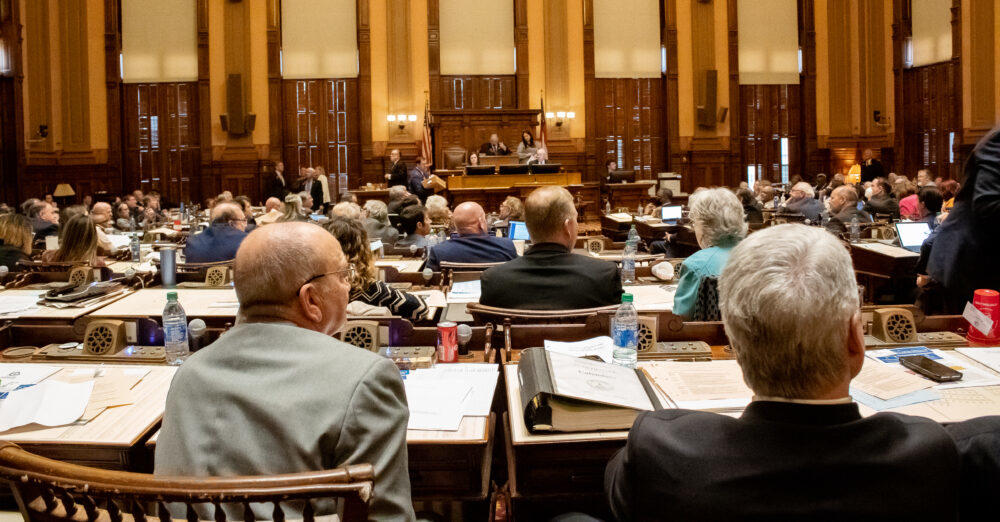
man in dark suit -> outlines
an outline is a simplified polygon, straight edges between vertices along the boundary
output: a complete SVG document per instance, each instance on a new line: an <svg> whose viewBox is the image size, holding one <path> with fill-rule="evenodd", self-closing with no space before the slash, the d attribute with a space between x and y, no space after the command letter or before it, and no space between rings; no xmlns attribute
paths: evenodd
<svg viewBox="0 0 1000 522"><path fill-rule="evenodd" d="M29 207L28 216L31 222L34 235L34 242L44 242L46 236L58 236L59 218L59 214L51 204L41 200L37 200L34 204Z"/></svg>
<svg viewBox="0 0 1000 522"><path fill-rule="evenodd" d="M222 203L217 205L212 209L210 226L202 232L189 237L184 250L186 263L202 263L234 260L237 251L243 240L247 235L245 231L247 221L240 206L233 203Z"/></svg>
<svg viewBox="0 0 1000 522"><path fill-rule="evenodd" d="M431 177L429 161L422 157L418 159L418 165L413 169L409 175L408 189L410 193L416 196L420 199L421 203L425 202L428 197L434 193L433 189L427 184Z"/></svg>
<svg viewBox="0 0 1000 522"><path fill-rule="evenodd" d="M960 422L947 428L930 419L886 412L863 418L849 393L850 382L865 364L881 364L865 360L865 341L851 256L833 236L815 227L788 224L749 234L733 251L719 281L719 300L725 329L747 385L755 397L739 418L706 412L670 408L638 415L624 449L614 456L606 469L605 486L611 508L618 520L954 520L989 502L990 496L960 501L963 478L997 477L995 468L981 463L995 448L1000 417L983 417L970 426ZM981 482L978 492L989 488Z"/></svg>
<svg viewBox="0 0 1000 522"><path fill-rule="evenodd" d="M385 175L388 187L400 185L406 186L408 183L408 174L405 162L401 161L399 149L393 149L390 153L390 159L392 163L388 173Z"/></svg>
<svg viewBox="0 0 1000 522"><path fill-rule="evenodd" d="M965 167L965 181L954 199L954 206L948 217L937 229L937 236L930 254L928 265L928 275L942 286L946 302L946 313L961 314L967 301L972 301L974 290L983 288L1000 289L1000 272L995 268L1000 255L1000 242L997 238L997 231L1000 224L1000 126L985 136L975 147Z"/></svg>
<svg viewBox="0 0 1000 522"><path fill-rule="evenodd" d="M824 213L824 217L829 219L826 225L827 230L836 234L842 234L848 232L853 219L856 217L859 223L870 223L872 220L870 215L863 211L857 209L858 199L857 192L854 187L845 185L837 188L832 192L829 202L830 209L828 213Z"/></svg>
<svg viewBox="0 0 1000 522"><path fill-rule="evenodd" d="M480 156L485 155L495 156L500 155L509 155L511 152L507 146L501 141L496 133L492 133L490 137L489 141L481 146L479 153Z"/></svg>
<svg viewBox="0 0 1000 522"><path fill-rule="evenodd" d="M287 184L287 181L284 176L285 166L283 161L278 161L275 165L272 179L270 180L269 187L266 194L267 197L274 197L282 201L289 191Z"/></svg>
<svg viewBox="0 0 1000 522"><path fill-rule="evenodd" d="M881 215L887 215L894 219L898 220L900 216L898 203L893 196L891 192L891 188L888 182L885 178L876 178L871 184L872 193L864 207L863 210L874 217Z"/></svg>
<svg viewBox="0 0 1000 522"><path fill-rule="evenodd" d="M316 178L316 173L315 169L302 167L300 168L299 187L299 191L308 193L311 197L312 201L312 205L308 207L310 211L322 207L324 201L322 185Z"/></svg>
<svg viewBox="0 0 1000 522"><path fill-rule="evenodd" d="M872 149L865 149L863 152L863 159L860 178L862 183L868 182L886 175L884 167L882 163L878 159L874 158Z"/></svg>
<svg viewBox="0 0 1000 522"><path fill-rule="evenodd" d="M621 301L622 289L617 264L571 253L577 238L577 213L572 195L562 186L544 186L531 193L525 203L525 220L533 245L521 257L485 271L481 278L481 304L495 307L543 310L580 309L617 304Z"/></svg>
<svg viewBox="0 0 1000 522"><path fill-rule="evenodd" d="M485 210L476 202L464 202L456 207L452 215L452 219L457 231L449 240L430 248L426 267L439 272L441 262L478 263L510 261L518 256L512 240L488 235Z"/></svg>

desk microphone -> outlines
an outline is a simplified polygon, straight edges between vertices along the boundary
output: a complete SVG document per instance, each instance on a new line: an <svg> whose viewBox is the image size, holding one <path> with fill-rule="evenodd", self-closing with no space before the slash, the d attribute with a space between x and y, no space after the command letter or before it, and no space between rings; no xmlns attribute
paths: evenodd
<svg viewBox="0 0 1000 522"><path fill-rule="evenodd" d="M423 279L425 280L425 285L429 285L430 282L433 277L434 273L432 269L428 268L424 268L422 272Z"/></svg>
<svg viewBox="0 0 1000 522"><path fill-rule="evenodd" d="M199 318L197 318L190 321L188 326L189 350L193 352L201 348L201 338L204 334L207 327L205 321Z"/></svg>
<svg viewBox="0 0 1000 522"><path fill-rule="evenodd" d="M458 355L465 356L469 354L468 342L471 340L473 332L471 327L466 324L459 324L457 327L457 339L459 344Z"/></svg>
<svg viewBox="0 0 1000 522"><path fill-rule="evenodd" d="M0 277L6 276L9 272L8 266L4 265L0 265Z"/></svg>

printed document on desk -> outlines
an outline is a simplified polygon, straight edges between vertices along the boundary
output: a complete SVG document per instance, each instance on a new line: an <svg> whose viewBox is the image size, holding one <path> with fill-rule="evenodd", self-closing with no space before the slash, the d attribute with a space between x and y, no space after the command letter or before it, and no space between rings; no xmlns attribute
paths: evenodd
<svg viewBox="0 0 1000 522"><path fill-rule="evenodd" d="M740 411L751 402L754 394L744 382L742 372L735 359L704 362L657 361L640 364L641 369L648 375L650 379L678 408L722 412Z"/></svg>
<svg viewBox="0 0 1000 522"><path fill-rule="evenodd" d="M83 415L89 402L94 384L93 380L80 383L68 383L49 381L9 393L6 399L0 401L0 432L31 424L39 424L45 426L60 426L74 422Z"/></svg>
<svg viewBox="0 0 1000 522"><path fill-rule="evenodd" d="M489 416L499 376L499 366L494 364L464 363L453 363L451 364L438 364L431 368L410 370L405 378L405 383L409 386L414 384L419 385L443 386L458 395L468 388L472 389L466 393L464 400L461 404L461 411L463 416Z"/></svg>
<svg viewBox="0 0 1000 522"><path fill-rule="evenodd" d="M472 386L464 383L451 383L446 385L438 382L422 381L417 381L406 379L404 383L408 406L410 414L407 428L411 430L455 431L459 429L463 415L462 405L466 398L472 391Z"/></svg>
<svg viewBox="0 0 1000 522"><path fill-rule="evenodd" d="M959 381L943 383L935 383L931 381L934 389L941 390L946 389L1000 385L1000 376L988 370L975 365L976 359L965 354L963 347L953 351L933 349L921 346L867 351L867 356L926 380L929 380L904 367L898 363L898 356L915 355L922 355L955 370L962 372L963 376Z"/></svg>
<svg viewBox="0 0 1000 522"><path fill-rule="evenodd" d="M613 358L613 351L614 347L612 339L608 336L602 336L582 341L574 342L563 342L544 340L544 348L548 351L578 357L597 356L607 363L611 363Z"/></svg>
<svg viewBox="0 0 1000 522"><path fill-rule="evenodd" d="M650 398L634 370L629 368L575 357L559 353L547 352L554 393L566 397L639 410L652 411L654 407Z"/></svg>
<svg viewBox="0 0 1000 522"><path fill-rule="evenodd" d="M481 294L481 285L479 279L471 281L459 282L454 283L447 295L447 303L462 303L479 302Z"/></svg>
<svg viewBox="0 0 1000 522"><path fill-rule="evenodd" d="M934 382L906 371L901 367L883 363L878 360L870 359L865 361L859 374L853 380L850 386L883 400L889 400L921 390L933 387Z"/></svg>

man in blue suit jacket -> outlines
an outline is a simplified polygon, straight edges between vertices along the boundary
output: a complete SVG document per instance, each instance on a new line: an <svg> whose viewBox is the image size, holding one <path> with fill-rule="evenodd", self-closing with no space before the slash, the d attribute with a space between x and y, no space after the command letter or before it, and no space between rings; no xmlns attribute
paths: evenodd
<svg viewBox="0 0 1000 522"><path fill-rule="evenodd" d="M440 262L478 263L510 261L518 256L512 240L488 235L488 229L484 209L476 202L464 202L454 209L452 219L458 233L449 240L430 249L426 266L435 271L440 270Z"/></svg>
<svg viewBox="0 0 1000 522"><path fill-rule="evenodd" d="M203 263L233 260L240 245L247 234L245 230L247 222L239 205L228 203L217 204L211 211L211 225L202 232L190 237L184 250L186 263Z"/></svg>

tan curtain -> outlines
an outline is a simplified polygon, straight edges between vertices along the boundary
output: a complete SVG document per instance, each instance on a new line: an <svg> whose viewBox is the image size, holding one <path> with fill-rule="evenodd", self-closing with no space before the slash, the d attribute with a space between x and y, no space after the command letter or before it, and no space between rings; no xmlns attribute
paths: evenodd
<svg viewBox="0 0 1000 522"><path fill-rule="evenodd" d="M513 0L439 0L440 51L441 75L496 75L516 73L516 56L514 40L514 13Z"/></svg>
<svg viewBox="0 0 1000 522"><path fill-rule="evenodd" d="M353 78L358 76L358 55L355 0L282 0L282 77L290 79L326 78Z"/></svg>
<svg viewBox="0 0 1000 522"><path fill-rule="evenodd" d="M797 5L796 0L739 0L737 8L738 24L738 44L739 84L799 84L798 32Z"/></svg>
<svg viewBox="0 0 1000 522"><path fill-rule="evenodd" d="M659 2L655 0L594 0L594 42L595 76L599 78L654 78L661 76L661 55Z"/></svg>
<svg viewBox="0 0 1000 522"><path fill-rule="evenodd" d="M122 0L122 42L123 78L126 83L194 81L198 78L196 11L196 0Z"/></svg>
<svg viewBox="0 0 1000 522"><path fill-rule="evenodd" d="M948 61L952 59L952 49L951 0L912 0L912 32L913 66L919 66Z"/></svg>

